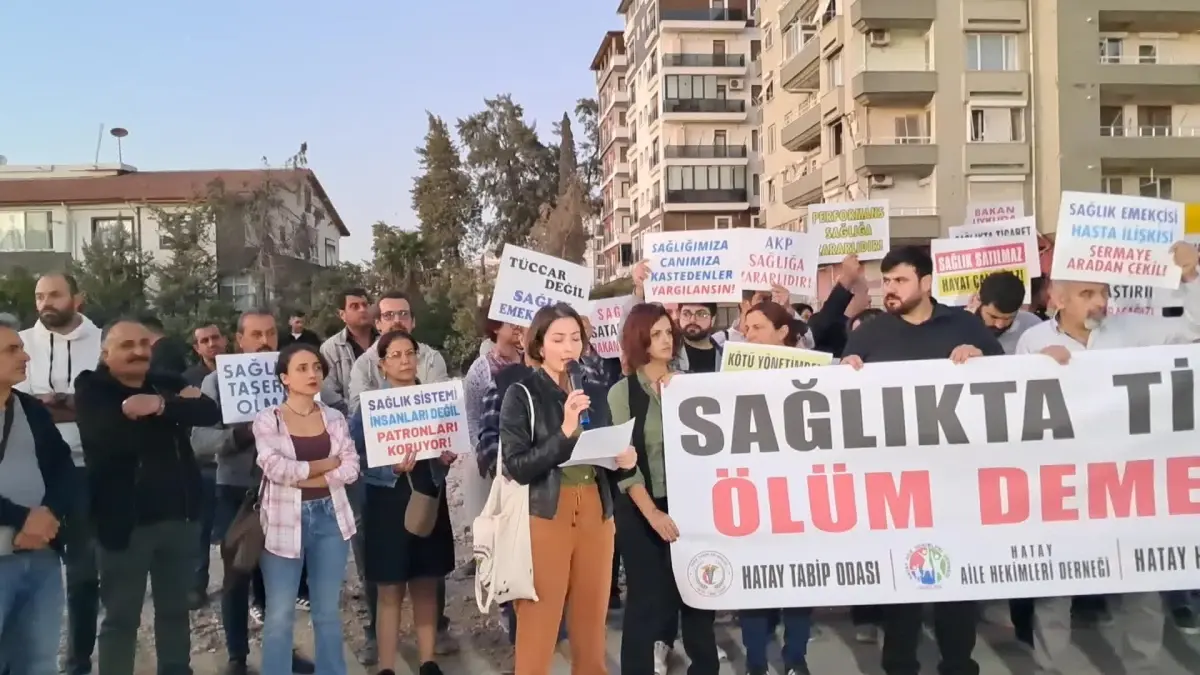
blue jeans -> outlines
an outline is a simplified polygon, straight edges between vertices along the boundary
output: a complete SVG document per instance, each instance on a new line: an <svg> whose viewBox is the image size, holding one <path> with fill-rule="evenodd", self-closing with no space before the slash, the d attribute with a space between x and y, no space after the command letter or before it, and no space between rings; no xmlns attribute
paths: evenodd
<svg viewBox="0 0 1200 675"><path fill-rule="evenodd" d="M0 671L10 675L54 675L58 673L57 655L62 626L65 592L62 578L63 568L57 552L50 550L0 556Z"/></svg>
<svg viewBox="0 0 1200 675"><path fill-rule="evenodd" d="M337 523L332 498L301 502L301 557L293 559L280 557L268 551L264 552L260 564L263 575L267 597L263 637L262 675L289 675L292 671L292 657L296 601L302 570L307 567L311 609L311 620L314 630L316 671L322 675L346 675L347 667L344 659L342 626L340 614L340 592L345 576L351 542L344 539Z"/></svg>
<svg viewBox="0 0 1200 675"><path fill-rule="evenodd" d="M201 478L200 505L199 515L200 535L198 544L199 548L194 591L202 595L206 595L209 581L210 553L213 542L215 509L216 505L216 467L201 467Z"/></svg>
<svg viewBox="0 0 1200 675"><path fill-rule="evenodd" d="M767 646L781 615L784 630L784 638L782 653L785 667L789 668L806 664L807 647L811 632L811 608L786 608L778 609L740 610L738 615L748 672L765 671L768 667Z"/></svg>

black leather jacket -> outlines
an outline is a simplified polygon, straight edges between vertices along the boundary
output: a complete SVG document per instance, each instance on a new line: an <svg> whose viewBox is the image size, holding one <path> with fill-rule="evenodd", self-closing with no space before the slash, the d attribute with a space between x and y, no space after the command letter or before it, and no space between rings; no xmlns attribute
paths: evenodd
<svg viewBox="0 0 1200 675"><path fill-rule="evenodd" d="M519 382L527 388L534 404L534 432L531 439L529 401L523 388L518 386L508 386L501 406L500 427L501 453L505 475L520 484L530 486L530 515L548 519L555 518L560 493L561 471L557 466L569 459L576 439L564 436L561 430L566 393L539 368ZM607 405L607 392L600 386L585 382L584 391L590 397L589 427L609 426L611 420ZM606 469L596 468L596 477L605 519L612 516L612 491L615 480Z"/></svg>

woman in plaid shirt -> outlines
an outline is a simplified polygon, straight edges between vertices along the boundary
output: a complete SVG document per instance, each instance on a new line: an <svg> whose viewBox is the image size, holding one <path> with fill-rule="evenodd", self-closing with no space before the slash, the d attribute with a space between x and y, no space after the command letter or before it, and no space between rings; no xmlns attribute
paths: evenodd
<svg viewBox="0 0 1200 675"><path fill-rule="evenodd" d="M301 572L307 566L315 641L316 671L325 675L345 675L347 668L344 658L339 596L347 565L351 537L355 534L355 520L344 486L359 479L359 460L344 415L318 401L327 364L316 348L304 343L296 343L281 351L275 371L287 394L283 403L260 411L253 424L258 464L263 473L263 495L260 511L266 546L260 563L267 596L262 665L264 675L291 674L295 604Z"/></svg>

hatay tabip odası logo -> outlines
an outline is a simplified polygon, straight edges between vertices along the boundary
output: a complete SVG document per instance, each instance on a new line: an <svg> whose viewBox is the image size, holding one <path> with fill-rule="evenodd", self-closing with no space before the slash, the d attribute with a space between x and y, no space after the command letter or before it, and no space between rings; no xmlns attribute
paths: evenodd
<svg viewBox="0 0 1200 675"><path fill-rule="evenodd" d="M942 548L932 544L924 543L916 546L909 551L905 558L905 567L910 578L923 589L938 589L951 576L951 562L949 557Z"/></svg>
<svg viewBox="0 0 1200 675"><path fill-rule="evenodd" d="M732 563L722 554L715 551L705 551L695 555L688 564L687 573L689 585L698 594L705 597L717 597L728 591L734 580Z"/></svg>

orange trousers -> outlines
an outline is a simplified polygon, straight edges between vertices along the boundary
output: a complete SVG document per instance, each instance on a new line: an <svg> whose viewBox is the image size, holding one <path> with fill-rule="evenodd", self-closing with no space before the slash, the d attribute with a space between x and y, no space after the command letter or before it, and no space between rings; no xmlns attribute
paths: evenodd
<svg viewBox="0 0 1200 675"><path fill-rule="evenodd" d="M613 518L604 519L598 485L590 484L561 487L557 511L553 519L530 517L530 526L534 581L538 601L519 600L514 603L517 619L515 662L515 675L550 675L565 605L572 675L607 675L606 640L615 528Z"/></svg>

